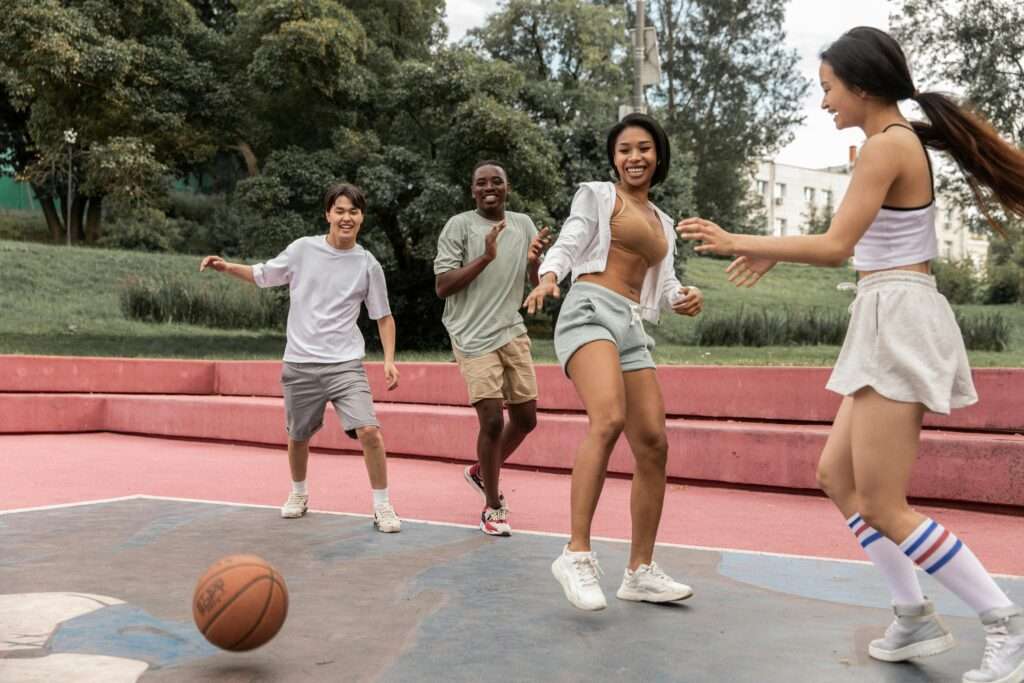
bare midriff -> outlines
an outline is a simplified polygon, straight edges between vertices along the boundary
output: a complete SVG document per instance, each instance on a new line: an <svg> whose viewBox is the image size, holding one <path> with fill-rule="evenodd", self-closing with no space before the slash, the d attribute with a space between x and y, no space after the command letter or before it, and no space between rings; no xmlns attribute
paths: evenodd
<svg viewBox="0 0 1024 683"><path fill-rule="evenodd" d="M642 206L635 200L617 195L615 208L610 222L611 242L605 269L601 272L581 275L577 281L593 283L607 288L638 303L640 299L643 282L649 267L658 263L665 257L668 247L660 219L646 206Z"/></svg>
<svg viewBox="0 0 1024 683"><path fill-rule="evenodd" d="M925 262L901 266L870 271L858 271L858 280L879 273L899 271L907 271L926 274L930 274L930 262Z"/></svg>

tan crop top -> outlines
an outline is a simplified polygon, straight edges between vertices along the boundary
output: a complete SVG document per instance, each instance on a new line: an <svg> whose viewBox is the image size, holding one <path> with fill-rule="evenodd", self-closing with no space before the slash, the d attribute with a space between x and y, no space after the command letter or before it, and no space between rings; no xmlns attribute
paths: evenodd
<svg viewBox="0 0 1024 683"><path fill-rule="evenodd" d="M668 247L663 229L660 224L653 225L636 201L617 193L621 204L620 210L613 215L610 220L611 240L610 248L620 250L642 258L649 267L659 263L667 255Z"/></svg>

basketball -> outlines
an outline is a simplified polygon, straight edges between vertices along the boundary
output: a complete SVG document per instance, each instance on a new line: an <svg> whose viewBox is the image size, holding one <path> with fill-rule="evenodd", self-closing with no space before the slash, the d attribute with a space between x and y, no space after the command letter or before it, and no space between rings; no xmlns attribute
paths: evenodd
<svg viewBox="0 0 1024 683"><path fill-rule="evenodd" d="M233 555L222 558L209 567L197 583L192 602L193 618L199 630L209 642L216 646L229 651L247 651L261 646L273 638L284 623L288 609L288 593L283 577L266 561L255 555Z"/></svg>

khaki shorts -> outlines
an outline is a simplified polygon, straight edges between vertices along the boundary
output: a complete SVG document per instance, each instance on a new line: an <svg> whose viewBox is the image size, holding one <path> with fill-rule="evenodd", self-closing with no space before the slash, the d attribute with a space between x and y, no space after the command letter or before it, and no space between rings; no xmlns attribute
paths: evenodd
<svg viewBox="0 0 1024 683"><path fill-rule="evenodd" d="M281 380L286 411L286 429L289 436L296 441L307 441L322 427L325 408L328 401L332 403L346 433L350 438L357 438L356 429L369 426L379 427L374 408L372 396L364 366L360 359L337 363L283 363Z"/></svg>
<svg viewBox="0 0 1024 683"><path fill-rule="evenodd" d="M454 354L467 387L471 405L485 399L503 399L510 404L520 404L536 399L538 395L536 377L530 352L531 342L527 335L521 335L497 349L480 356L467 357L453 347Z"/></svg>

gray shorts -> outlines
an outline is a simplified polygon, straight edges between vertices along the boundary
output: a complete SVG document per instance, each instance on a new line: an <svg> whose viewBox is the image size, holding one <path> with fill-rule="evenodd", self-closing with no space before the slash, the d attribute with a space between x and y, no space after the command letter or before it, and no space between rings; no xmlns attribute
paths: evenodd
<svg viewBox="0 0 1024 683"><path fill-rule="evenodd" d="M656 346L654 340L646 334L640 314L640 306L626 297L600 285L584 282L576 282L572 286L561 307L555 329L554 340L556 355L564 371L568 374L567 365L573 354L586 344L598 340L612 341L618 349L621 370L625 372L656 367L650 351Z"/></svg>
<svg viewBox="0 0 1024 683"><path fill-rule="evenodd" d="M281 376L286 412L286 427L288 435L295 441L307 441L322 427L325 407L328 400L332 403L346 433L350 438L357 438L356 429L369 426L379 426L374 409L372 396L365 369L360 359L337 363L298 363L284 362Z"/></svg>

